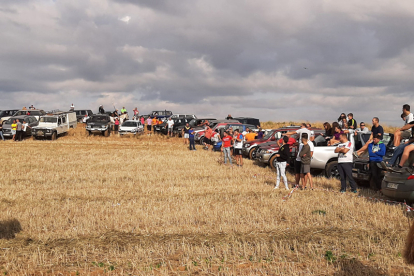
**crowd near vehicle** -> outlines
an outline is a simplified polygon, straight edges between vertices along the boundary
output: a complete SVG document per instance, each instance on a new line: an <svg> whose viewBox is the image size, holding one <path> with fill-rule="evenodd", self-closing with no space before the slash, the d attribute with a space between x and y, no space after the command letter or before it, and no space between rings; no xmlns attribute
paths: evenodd
<svg viewBox="0 0 414 276"><path fill-rule="evenodd" d="M38 121L34 116L28 115L20 115L18 116L14 116L3 122L3 134L5 138L11 138L13 137L11 129L11 124L12 126L13 121L18 119L22 124L24 120L26 122L27 122L30 127L27 127L25 132L23 134L24 137L32 135L31 134L33 129L32 128L38 125Z"/></svg>
<svg viewBox="0 0 414 276"><path fill-rule="evenodd" d="M97 133L101 134L106 137L109 137L113 123L111 121L111 117L105 114L96 114L91 116L86 126L86 130L89 134L90 135Z"/></svg>
<svg viewBox="0 0 414 276"><path fill-rule="evenodd" d="M5 138L12 138L11 124L17 119L21 122L26 121L29 127L25 128L23 137L33 137L34 139L47 138L54 140L61 135L76 127L78 122L83 122L87 118L85 129L91 135L95 133L108 137L114 127L116 118L120 120L118 133L121 137L128 134L136 135L144 133L144 127L138 119L130 120L127 113L116 116L114 112L109 111L102 114L93 114L92 110L82 109L65 112L51 112L47 113L41 109L9 109L0 111L0 122L3 127L3 134ZM166 121L170 118L174 123L172 134L180 137L186 124L193 128L195 141L203 145L207 121L214 133L219 133L222 139L229 128L243 132L248 128L256 131L260 126L260 119L248 117L237 117L220 120L216 118L198 118L193 114L171 113L173 112L165 110L151 112L143 118L156 118L164 122L154 126L154 132L167 135L168 129ZM291 125L275 129L264 130L263 138L243 142L242 155L264 165L268 165L274 170L276 166L276 156L280 148L279 141L285 133L298 130L300 126ZM398 200L404 200L414 204L414 172L409 169L399 172L383 168L378 164L381 169L382 185L382 193L386 196ZM313 144L314 148L311 169L316 170L323 170L325 176L339 178L338 168L338 154L334 152L337 145L329 146L326 137L321 129L313 128L314 136ZM357 183L375 189L369 165L369 156L367 154L354 158L352 174ZM292 169L297 155L299 138L297 134L292 134L288 143L291 154L289 164ZM394 150L394 134L385 133L382 142L387 146L386 154L383 159L387 161L392 157ZM354 151L359 149L370 139L370 132L353 136ZM213 150L221 150L221 141L214 141ZM413 153L407 162L408 167L412 166L414 159Z"/></svg>
<svg viewBox="0 0 414 276"><path fill-rule="evenodd" d="M32 137L35 139L48 138L52 140L56 140L58 136L66 133L72 128L76 128L77 124L77 117L75 112L57 112L57 113L45 115L40 117L39 121L37 126L33 127L32 132Z"/></svg>
<svg viewBox="0 0 414 276"><path fill-rule="evenodd" d="M119 129L119 134L122 136L127 134L138 135L136 134L141 134L144 132L144 128L140 121L132 120L127 120L122 123Z"/></svg>

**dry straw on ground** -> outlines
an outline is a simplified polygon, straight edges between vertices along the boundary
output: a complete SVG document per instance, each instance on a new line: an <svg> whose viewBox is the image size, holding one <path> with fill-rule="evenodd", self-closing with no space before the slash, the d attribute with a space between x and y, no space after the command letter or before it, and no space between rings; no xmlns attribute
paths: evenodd
<svg viewBox="0 0 414 276"><path fill-rule="evenodd" d="M96 275L100 274L127 275L213 274L236 275L412 275L414 268L404 263L402 256L405 238L408 232L408 220L403 208L368 201L350 194L342 195L320 191L298 191L285 203L281 197L287 194L285 190L273 190L274 172L246 160L243 168L230 168L215 161L220 154L202 151L188 151L179 138L141 136L137 139L133 138L86 136L81 127L54 142L29 140L19 143L9 141L1 143L0 152L4 166L0 178L0 273L11 275ZM339 181L316 177L316 186L339 189Z"/></svg>

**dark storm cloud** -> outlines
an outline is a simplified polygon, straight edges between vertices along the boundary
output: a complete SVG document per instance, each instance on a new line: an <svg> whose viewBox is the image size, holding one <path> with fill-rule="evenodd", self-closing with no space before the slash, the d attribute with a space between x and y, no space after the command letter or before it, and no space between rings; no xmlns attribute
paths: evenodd
<svg viewBox="0 0 414 276"><path fill-rule="evenodd" d="M14 105L19 93L32 95L49 94L48 100L64 105L73 97L83 95L85 104L94 105L99 101L110 104L120 101L139 101L144 106L162 108L163 104L175 109L185 105L189 112L208 112L212 109L225 114L232 109L262 117L277 116L280 110L293 120L305 116L299 112L291 112L286 110L304 110L308 119L322 120L318 116L336 117L339 110L344 109L365 115L379 111L374 106L383 106L381 112L388 115L400 112L400 105L409 101L414 85L412 76L414 63L414 6L409 3L391 4L371 9L374 1L362 2L291 1L287 2L267 1L166 1L135 1L131 0L97 1L92 0L58 1L41 0L7 1L0 2L0 59L0 91L6 100L2 104ZM287 101L291 109L283 109ZM322 105L326 113L320 111Z"/></svg>

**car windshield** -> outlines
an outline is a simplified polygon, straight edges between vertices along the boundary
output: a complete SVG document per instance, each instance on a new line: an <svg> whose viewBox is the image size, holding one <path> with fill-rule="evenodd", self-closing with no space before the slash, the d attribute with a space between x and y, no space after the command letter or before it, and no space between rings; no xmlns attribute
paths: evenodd
<svg viewBox="0 0 414 276"><path fill-rule="evenodd" d="M270 138L274 133L275 132L271 132L267 133L264 137L265 140L266 138L266 140Z"/></svg>
<svg viewBox="0 0 414 276"><path fill-rule="evenodd" d="M124 122L122 125L122 126L129 127L136 127L137 126L137 122L133 122L127 121L128 122Z"/></svg>
<svg viewBox="0 0 414 276"><path fill-rule="evenodd" d="M39 122L50 123L55 123L57 122L57 118L55 117L44 117L40 118Z"/></svg>
<svg viewBox="0 0 414 276"><path fill-rule="evenodd" d="M15 119L16 121L16 118L9 118L4 124L12 125L10 124L12 124ZM24 119L19 119L20 122L24 121L22 120Z"/></svg>
<svg viewBox="0 0 414 276"><path fill-rule="evenodd" d="M107 122L109 121L109 117L105 116L92 116L91 121L94 122Z"/></svg>

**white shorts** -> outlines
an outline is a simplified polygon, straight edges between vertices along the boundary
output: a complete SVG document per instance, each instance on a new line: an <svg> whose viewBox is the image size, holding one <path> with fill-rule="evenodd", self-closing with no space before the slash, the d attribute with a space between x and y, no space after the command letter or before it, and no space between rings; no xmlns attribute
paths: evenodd
<svg viewBox="0 0 414 276"><path fill-rule="evenodd" d="M184 138L187 139L189 138L189 134L188 133L184 133Z"/></svg>
<svg viewBox="0 0 414 276"><path fill-rule="evenodd" d="M169 126L168 131L170 132L174 131L173 130L172 126L171 129Z"/></svg>

